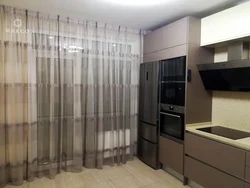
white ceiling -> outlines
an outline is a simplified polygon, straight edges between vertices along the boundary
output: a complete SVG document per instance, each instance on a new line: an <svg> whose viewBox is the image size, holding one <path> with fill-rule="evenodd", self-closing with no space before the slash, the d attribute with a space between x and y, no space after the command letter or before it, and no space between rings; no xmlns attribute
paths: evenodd
<svg viewBox="0 0 250 188"><path fill-rule="evenodd" d="M0 4L1 4L48 13L58 14L63 16L67 16L78 19L97 21L141 29L153 29L180 18L190 15L201 17L206 16L210 14L238 4L245 0L170 0L166 0L166 3L156 5L144 6L139 6L123 5L106 0L0 0Z"/></svg>

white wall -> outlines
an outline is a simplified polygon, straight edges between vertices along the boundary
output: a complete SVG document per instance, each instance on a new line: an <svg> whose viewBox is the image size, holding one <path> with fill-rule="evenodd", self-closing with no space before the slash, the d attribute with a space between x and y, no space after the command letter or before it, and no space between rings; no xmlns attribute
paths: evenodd
<svg viewBox="0 0 250 188"><path fill-rule="evenodd" d="M250 36L250 1L245 3L244 3L229 9L220 12L204 18L201 21L201 46L218 43L221 42L239 38Z"/></svg>

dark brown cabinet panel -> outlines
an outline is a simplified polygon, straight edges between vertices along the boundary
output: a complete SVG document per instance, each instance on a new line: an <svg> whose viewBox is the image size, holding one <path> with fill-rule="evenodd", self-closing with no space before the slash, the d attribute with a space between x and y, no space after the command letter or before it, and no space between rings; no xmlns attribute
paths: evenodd
<svg viewBox="0 0 250 188"><path fill-rule="evenodd" d="M246 183L245 186L245 188L250 188L250 184Z"/></svg>
<svg viewBox="0 0 250 188"><path fill-rule="evenodd" d="M159 159L161 163L167 166L177 172L181 174L183 174L183 169L184 151L184 146L181 144L173 141L164 137L160 136L159 145Z"/></svg>
<svg viewBox="0 0 250 188"><path fill-rule="evenodd" d="M190 156L216 168L233 175L240 178L244 179L245 171L245 160L246 152L243 150L224 144L192 134L188 133L186 133L185 142L185 153Z"/></svg>
<svg viewBox="0 0 250 188"><path fill-rule="evenodd" d="M247 152L246 157L246 165L250 167L250 152Z"/></svg>
<svg viewBox="0 0 250 188"><path fill-rule="evenodd" d="M242 180L236 178L216 169L209 166L196 160L186 156L185 159L185 170L184 175L191 180L197 183L206 188L244 188L245 186L245 182L241 181Z"/></svg>
<svg viewBox="0 0 250 188"><path fill-rule="evenodd" d="M246 169L245 178L249 183L250 181L250 167L246 166Z"/></svg>

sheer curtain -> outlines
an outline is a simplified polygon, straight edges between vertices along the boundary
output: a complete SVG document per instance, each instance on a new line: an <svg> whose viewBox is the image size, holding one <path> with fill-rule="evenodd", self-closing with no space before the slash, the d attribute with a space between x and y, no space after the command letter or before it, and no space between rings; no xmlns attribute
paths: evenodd
<svg viewBox="0 0 250 188"><path fill-rule="evenodd" d="M101 23L75 20L53 16L25 10L20 10L5 6L1 6L0 13L0 46L0 171L0 188L9 182L19 186L25 180L32 181L34 177L48 176L52 178L63 170L77 172L81 171L83 166L91 168L101 168L105 164L124 163L136 155L138 103L138 84L139 66L142 56L142 31Z"/></svg>

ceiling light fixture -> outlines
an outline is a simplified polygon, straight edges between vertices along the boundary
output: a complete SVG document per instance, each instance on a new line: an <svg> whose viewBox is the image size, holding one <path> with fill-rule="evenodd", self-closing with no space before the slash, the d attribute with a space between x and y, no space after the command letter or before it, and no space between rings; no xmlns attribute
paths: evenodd
<svg viewBox="0 0 250 188"><path fill-rule="evenodd" d="M170 1L174 1L172 0L105 0L107 1L118 4L126 5L137 6L144 6L162 4Z"/></svg>

